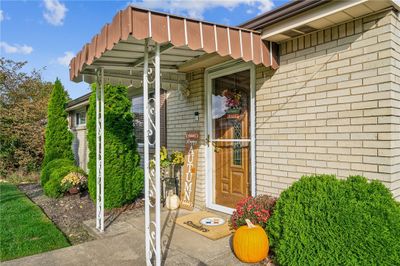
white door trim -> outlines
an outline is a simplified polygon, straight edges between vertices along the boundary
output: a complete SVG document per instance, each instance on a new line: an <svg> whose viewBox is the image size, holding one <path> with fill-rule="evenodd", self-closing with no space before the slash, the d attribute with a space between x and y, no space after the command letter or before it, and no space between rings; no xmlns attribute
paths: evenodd
<svg viewBox="0 0 400 266"><path fill-rule="evenodd" d="M251 186L251 195L255 197L256 191L256 176L255 169L256 171L255 162L256 155L255 144L256 139L255 136L255 102L256 104L255 97L255 65L251 62L246 63L242 61L230 61L225 63L210 67L205 70L204 78L205 90L205 108L206 112L205 127L205 137L209 136L212 130L211 107L211 99L212 85L211 80L216 78L246 70L250 70L250 137L251 141L250 145L251 149L250 157L251 167L251 178L250 182ZM233 214L234 209L214 203L214 195L215 181L213 177L213 146L206 143L205 152L205 162L206 170L205 174L206 196L206 207L211 209L230 214Z"/></svg>

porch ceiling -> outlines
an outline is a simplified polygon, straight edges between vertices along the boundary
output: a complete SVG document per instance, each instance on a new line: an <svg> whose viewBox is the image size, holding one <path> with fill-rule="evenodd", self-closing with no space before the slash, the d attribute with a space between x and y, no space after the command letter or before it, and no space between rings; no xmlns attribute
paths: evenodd
<svg viewBox="0 0 400 266"><path fill-rule="evenodd" d="M247 62L251 61L255 64L262 64L267 67L278 68L276 44L261 40L260 32L210 23L142 9L130 6L115 15L111 24L105 24L100 33L93 37L91 42L85 45L70 62L70 80L77 82L83 81L93 82L96 69L104 67L107 75L115 77L132 77L133 73L142 71L143 57L145 39L149 39L150 48L156 43L161 44L161 72L183 72L192 69L188 66L192 61L197 67L202 59L204 64L231 59L240 59Z"/></svg>

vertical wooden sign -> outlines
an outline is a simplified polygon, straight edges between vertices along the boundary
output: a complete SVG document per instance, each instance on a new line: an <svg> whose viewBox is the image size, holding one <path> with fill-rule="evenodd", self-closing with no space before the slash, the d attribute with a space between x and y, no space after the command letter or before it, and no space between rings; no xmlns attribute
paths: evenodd
<svg viewBox="0 0 400 266"><path fill-rule="evenodd" d="M186 141L185 150L185 163L184 163L182 179L181 184L181 202L180 207L189 210L193 210L194 206L197 173L198 155L198 144L200 135L198 131L188 131L185 137Z"/></svg>

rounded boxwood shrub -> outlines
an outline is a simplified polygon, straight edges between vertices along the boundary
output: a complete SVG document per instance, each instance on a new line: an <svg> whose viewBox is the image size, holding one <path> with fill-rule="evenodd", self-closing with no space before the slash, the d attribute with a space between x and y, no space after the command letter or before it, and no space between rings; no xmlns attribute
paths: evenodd
<svg viewBox="0 0 400 266"><path fill-rule="evenodd" d="M48 181L49 181L50 177L50 175L54 169L56 169L60 168L64 166L74 166L74 162L72 160L68 159L57 159L50 162L42 169L40 179L40 181L43 188Z"/></svg>
<svg viewBox="0 0 400 266"><path fill-rule="evenodd" d="M77 172L83 174L85 174L83 170L76 166L72 164L73 165L67 165L67 164L57 168L53 168L52 172L50 174L49 180L44 186L44 193L48 196L53 198L57 198L63 195L64 191L61 185L61 180L67 175L72 172Z"/></svg>
<svg viewBox="0 0 400 266"><path fill-rule="evenodd" d="M330 175L304 176L282 193L276 204L273 214L267 225L272 247L276 254L277 262L281 265L400 265L400 205L393 199L389 190L381 183L377 181L368 182L364 177L356 176L350 177L346 180L339 180Z"/></svg>
<svg viewBox="0 0 400 266"><path fill-rule="evenodd" d="M104 157L104 205L107 209L119 207L133 200L139 196L143 189L144 182L143 171L140 166L140 156L138 152L134 133L133 120L133 115L131 111L131 101L128 99L126 86L119 86L105 85L104 92L105 97L104 132L104 148L105 152ZM87 127L88 133L89 160L88 165L89 172L88 183L89 192L92 199L96 200L96 94L95 85L93 85L89 103Z"/></svg>

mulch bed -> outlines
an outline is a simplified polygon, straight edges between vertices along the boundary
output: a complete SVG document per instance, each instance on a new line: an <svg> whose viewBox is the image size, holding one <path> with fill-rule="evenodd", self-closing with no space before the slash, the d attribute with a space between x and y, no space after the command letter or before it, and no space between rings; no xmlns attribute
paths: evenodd
<svg viewBox="0 0 400 266"><path fill-rule="evenodd" d="M64 197L57 199L50 198L44 195L41 185L33 182L32 184L22 184L17 187L26 194L34 203L38 205L66 236L72 245L83 243L94 239L94 237L89 234L83 225L83 221L95 219L96 211L95 205L87 193L71 195L65 195ZM105 212L105 216L115 220L116 218L123 219L123 214L127 214L142 209L144 205L144 199L140 198L133 203L124 206L124 207Z"/></svg>
<svg viewBox="0 0 400 266"><path fill-rule="evenodd" d="M50 198L44 195L40 184L33 183L35 184L22 184L17 187L22 191L36 204L37 204L68 238L71 244L77 244L92 240L93 240L93 237L89 235L83 226L83 221L95 218L96 209L94 204L90 199L87 193L83 195L78 194L70 195L57 199Z"/></svg>

